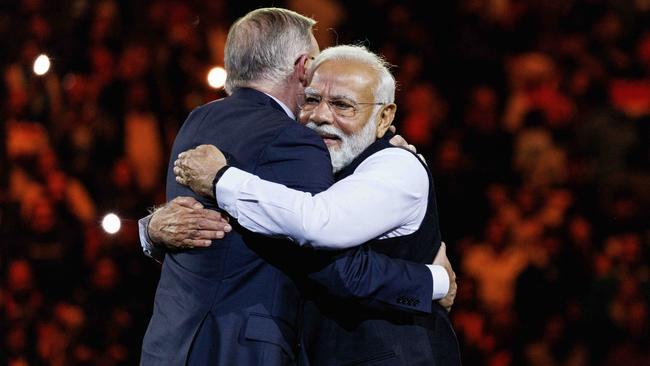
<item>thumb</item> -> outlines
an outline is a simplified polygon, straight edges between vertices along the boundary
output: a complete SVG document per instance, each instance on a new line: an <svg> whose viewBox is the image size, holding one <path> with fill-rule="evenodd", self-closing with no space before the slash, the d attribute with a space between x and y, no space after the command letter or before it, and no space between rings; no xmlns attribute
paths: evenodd
<svg viewBox="0 0 650 366"><path fill-rule="evenodd" d="M446 246L444 242L441 242L440 248L439 249L434 259L434 263L438 262L442 257L446 256Z"/></svg>
<svg viewBox="0 0 650 366"><path fill-rule="evenodd" d="M175 198L172 202L173 202L181 206L188 208L195 208L195 209L204 207L202 205L202 204L193 198L188 196L183 196Z"/></svg>

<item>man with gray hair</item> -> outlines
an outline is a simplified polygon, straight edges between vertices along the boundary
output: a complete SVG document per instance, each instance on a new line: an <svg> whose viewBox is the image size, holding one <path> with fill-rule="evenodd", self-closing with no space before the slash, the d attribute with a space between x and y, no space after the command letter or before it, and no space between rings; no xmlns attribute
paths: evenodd
<svg viewBox="0 0 650 366"><path fill-rule="evenodd" d="M383 59L361 46L338 46L324 50L315 60L310 73L310 82L298 99L301 122L319 134L329 149L337 182L325 191L314 195L261 179L255 175L229 165L221 151L214 146L204 145L180 154L174 166L177 182L187 185L201 195L216 198L220 208L225 210L245 228L264 235L290 237L297 245L335 252L360 246L396 258L428 264L435 255L446 252L440 237L433 179L426 165L412 152L392 146L388 141L386 133L394 118L396 107L394 103L395 81ZM440 306L434 306L433 314L404 313L383 309L372 309L356 301L344 301L326 289L315 289L309 293L306 307L303 347L311 365L369 364L404 365L459 365L460 359L457 341L446 311ZM455 292L455 287L448 289L447 275L454 277L453 271L446 273L442 267L433 267L434 289L441 297ZM402 303L412 305L421 301L406 295L397 300ZM309 273L309 279L318 281L324 273Z"/></svg>
<svg viewBox="0 0 650 366"><path fill-rule="evenodd" d="M370 248L356 247L331 255L298 247L285 240L275 239L255 234L233 221L232 231L215 245L206 245L205 239L185 238L182 242L193 248L166 251L153 312L143 343L141 365L289 365L296 364L305 294L318 287L338 297L354 302L361 300L373 310L396 309L403 311L431 312L435 286L432 273L441 267L392 258ZM194 197L209 209L217 209L215 201L201 197L176 181L173 171L173 159L181 152L203 144L217 145L230 153L232 165L288 187L316 194L332 185L333 179L328 152L321 138L311 130L295 122L298 103L305 100L302 95L308 64L318 53L318 47L312 33L313 20L286 9L266 8L253 11L235 23L229 33L225 51L228 97L199 107L190 113L175 140L167 177L167 200L182 196ZM165 224L165 218L177 222L185 220L177 214L184 211L191 217L203 219L190 220L204 237L217 238L216 228L225 226L203 218L210 216L197 207L190 207L180 199L140 222L142 243L165 241L165 227L173 232L174 226ZM155 246L145 245L145 252L155 256Z"/></svg>

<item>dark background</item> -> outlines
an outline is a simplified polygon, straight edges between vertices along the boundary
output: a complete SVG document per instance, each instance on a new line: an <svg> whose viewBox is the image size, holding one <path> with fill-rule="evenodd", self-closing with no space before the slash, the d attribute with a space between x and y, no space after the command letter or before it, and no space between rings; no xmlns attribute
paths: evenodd
<svg viewBox="0 0 650 366"><path fill-rule="evenodd" d="M0 274L0 365L132 365L138 363L141 340L151 312L159 265L141 254L137 236L137 221L151 207L164 202L163 178L173 137L191 108L224 95L206 84L207 69L222 63L225 36L232 21L257 6L286 6L317 19L320 46L360 42L388 58L398 81L398 130L427 157L436 181L442 233L458 278L459 291L452 314L466 365L650 365L649 323L650 115L650 1L528 1L506 0L422 1L371 0L346 2L334 0L286 1L60 1L24 0L0 3L0 122ZM101 218L110 211L123 217L121 232L112 236L101 231ZM33 60L42 52L50 56L53 66L44 77L32 73Z"/></svg>

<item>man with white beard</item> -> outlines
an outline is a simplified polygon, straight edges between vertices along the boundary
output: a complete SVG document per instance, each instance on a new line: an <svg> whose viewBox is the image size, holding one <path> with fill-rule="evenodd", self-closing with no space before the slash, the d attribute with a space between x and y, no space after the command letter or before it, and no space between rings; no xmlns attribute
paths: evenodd
<svg viewBox="0 0 650 366"><path fill-rule="evenodd" d="M369 248L395 258L428 263L441 246L433 181L427 167L412 152L389 145L386 133L394 118L396 107L394 103L395 82L383 60L363 47L338 46L323 51L314 61L309 85L298 99L301 112L299 119L322 137L330 153L337 182L327 190L315 195L294 190L278 184L262 180L254 175L228 165L224 154L213 145L203 145L180 154L174 169L178 182L205 196L216 198L218 205L247 229L264 235L288 237L300 245L326 250L339 250L363 244ZM305 309L304 349L311 364L344 364L348 362L384 361L388 364L417 365L421 364L456 365L460 363L457 341L446 311L440 305L429 315L373 311L361 305L332 297L324 291L316 290ZM443 267L430 267L436 283L445 285L437 289L447 298L455 296L455 276L453 271L436 272ZM399 303L415 303L414 299L404 296Z"/></svg>
<svg viewBox="0 0 650 366"><path fill-rule="evenodd" d="M332 162L333 172L337 173L346 166L367 147L375 141L376 127L371 123L366 123L362 130L351 135L347 135L337 128L331 125L319 125L312 121L309 121L306 126L319 133L326 143L331 140L341 140L339 148L328 145L328 149ZM316 94L311 88L307 88L306 93ZM302 107L304 111L304 104Z"/></svg>

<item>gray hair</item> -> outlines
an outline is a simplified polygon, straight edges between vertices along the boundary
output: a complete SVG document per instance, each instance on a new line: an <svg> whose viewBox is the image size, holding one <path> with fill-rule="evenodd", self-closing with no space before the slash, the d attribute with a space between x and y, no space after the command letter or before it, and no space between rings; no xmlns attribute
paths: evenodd
<svg viewBox="0 0 650 366"><path fill-rule="evenodd" d="M394 103L395 98L396 80L388 69L392 66L380 56L372 52L362 45L340 45L325 49L316 57L310 72L313 73L324 61L332 60L355 61L365 63L378 73L379 79L379 83L375 92L375 102L388 103Z"/></svg>
<svg viewBox="0 0 650 366"><path fill-rule="evenodd" d="M312 28L316 21L290 10L279 8L262 8L253 11L236 21L230 28L226 42L224 59L227 76L225 87L226 92L230 94L237 88L250 86L257 82L269 82L275 84L280 84L290 76L294 69L295 61L301 54L310 52L312 48Z"/></svg>

